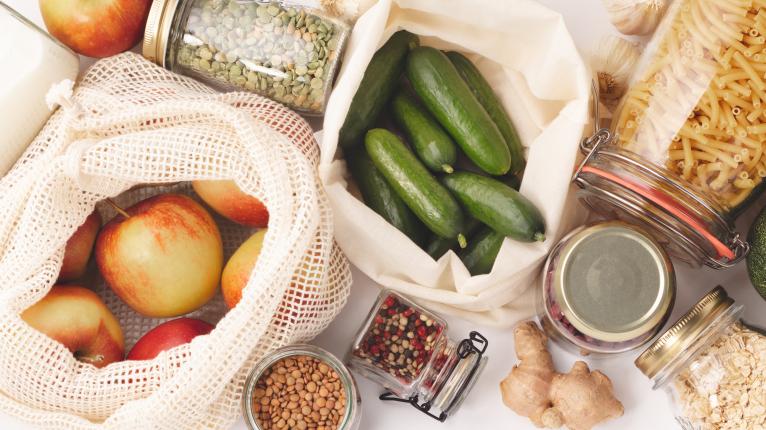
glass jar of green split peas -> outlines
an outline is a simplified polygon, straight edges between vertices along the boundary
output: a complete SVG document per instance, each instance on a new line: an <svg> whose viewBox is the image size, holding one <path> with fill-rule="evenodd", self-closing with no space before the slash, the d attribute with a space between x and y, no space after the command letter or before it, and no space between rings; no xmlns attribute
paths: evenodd
<svg viewBox="0 0 766 430"><path fill-rule="evenodd" d="M730 267L747 253L747 245L734 230L733 219L762 191L766 171L766 1L680 0L672 4L649 46L627 92L614 113L610 129L599 132L582 144L588 155L574 181L583 188L582 199L599 211L650 226L672 254L694 264L702 263L715 268Z"/></svg>
<svg viewBox="0 0 766 430"><path fill-rule="evenodd" d="M317 11L281 1L237 0L155 0L148 17L143 46L143 55L150 60L172 71L186 75L226 91L251 91L280 102L301 113L309 115L321 115L324 111L350 29L347 24Z"/></svg>

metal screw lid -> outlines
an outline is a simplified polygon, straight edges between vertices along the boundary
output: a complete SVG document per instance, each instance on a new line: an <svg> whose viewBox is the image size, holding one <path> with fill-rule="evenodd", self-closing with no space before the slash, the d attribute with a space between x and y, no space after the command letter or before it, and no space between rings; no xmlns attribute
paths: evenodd
<svg viewBox="0 0 766 430"><path fill-rule="evenodd" d="M673 305L675 297L675 277L672 264L664 250L653 238L640 228L618 221L597 224L575 232L571 237L565 240L566 245L561 249L553 276L553 295L563 315L580 332L595 339L608 342L623 342L632 340L656 329L665 319Z"/></svg>
<svg viewBox="0 0 766 430"><path fill-rule="evenodd" d="M648 377L653 379L657 374L667 366L680 354L688 349L705 331L711 327L712 323L734 305L734 300L730 298L724 289L718 286L701 299L691 310L682 317L652 345L636 359L635 364L638 369Z"/></svg>
<svg viewBox="0 0 766 430"><path fill-rule="evenodd" d="M165 61L168 41L172 25L172 21L179 2L179 0L153 0L146 23L144 36L142 46L142 55L149 60L165 68Z"/></svg>

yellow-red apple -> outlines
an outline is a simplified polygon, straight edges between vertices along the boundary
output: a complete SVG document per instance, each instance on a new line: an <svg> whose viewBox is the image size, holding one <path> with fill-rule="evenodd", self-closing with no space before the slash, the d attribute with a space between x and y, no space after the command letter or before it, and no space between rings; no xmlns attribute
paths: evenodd
<svg viewBox="0 0 766 430"><path fill-rule="evenodd" d="M102 219L98 212L95 210L75 232L66 243L64 256L58 279L60 282L76 280L80 278L85 274L88 262L91 256L95 240L102 223Z"/></svg>
<svg viewBox="0 0 766 430"><path fill-rule="evenodd" d="M208 302L215 294L220 280L223 263L223 248L220 233L210 214L199 204L187 196L176 194L161 194L144 200L129 208L106 224L97 238L95 251L97 265L106 282L119 297L135 310L144 315L154 317L174 317L193 311Z"/></svg>
<svg viewBox="0 0 766 430"><path fill-rule="evenodd" d="M99 297L92 291L79 286L54 286L44 298L23 312L21 317L27 324L62 344L73 353L76 359L91 364L99 368L123 359L124 353L124 338L119 322Z"/></svg>
<svg viewBox="0 0 766 430"><path fill-rule="evenodd" d="M168 321L159 325L142 336L131 350L127 357L127 360L146 360L153 359L162 352L171 348L188 343L197 336L210 333L214 328L214 326L202 320L190 318L179 318L179 319Z"/></svg>
<svg viewBox="0 0 766 430"><path fill-rule="evenodd" d="M232 180L216 180L214 181L194 181L192 185L196 193L217 213L233 221L243 225L262 229L268 225L269 213L265 205L258 199L244 192Z"/></svg>
<svg viewBox="0 0 766 430"><path fill-rule="evenodd" d="M51 35L78 53L90 57L108 57L130 49L141 39L152 0L40 0L39 3L42 16L46 26Z"/></svg>
<svg viewBox="0 0 766 430"><path fill-rule="evenodd" d="M230 258L223 271L221 282L222 291L225 302L229 308L233 308L241 299L242 291L248 282L255 266L263 246L264 238L268 229L263 229L254 234L243 243Z"/></svg>

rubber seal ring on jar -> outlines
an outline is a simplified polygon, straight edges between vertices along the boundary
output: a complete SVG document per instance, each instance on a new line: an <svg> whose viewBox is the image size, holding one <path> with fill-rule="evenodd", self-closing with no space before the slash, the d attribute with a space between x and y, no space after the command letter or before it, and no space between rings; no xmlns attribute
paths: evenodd
<svg viewBox="0 0 766 430"><path fill-rule="evenodd" d="M601 193L600 199L612 206L625 211L632 209L631 213L658 231L665 232L666 237L683 243L682 249L696 260L714 268L724 268L733 266L748 254L749 247L734 230L730 223L721 215L721 211L714 208L680 184L667 178L663 174L619 149L610 147L614 137L608 129L601 129L592 136L583 140L581 147L586 156L574 175L573 181L584 190ZM619 189L611 193L588 180L586 175L591 175ZM627 173L621 175L597 165L620 165L620 170ZM670 191L665 193L660 186L652 187L656 183L663 183ZM649 204L657 211L653 214L649 208L642 207L644 202ZM678 231L677 224L691 234L685 235ZM629 170L634 171L632 175L627 174ZM677 194L678 198L674 197L671 192ZM709 224L702 220L709 219ZM695 240L691 236L700 238Z"/></svg>
<svg viewBox="0 0 766 430"><path fill-rule="evenodd" d="M645 187L622 178L614 174L589 166L584 166L581 171L587 173L591 173L612 181L626 188L631 190L655 203L698 231L708 240L718 253L719 258L725 258L731 261L736 258L735 252L722 242L714 235L708 231L700 220L681 206L671 197L667 194L659 190L655 190Z"/></svg>

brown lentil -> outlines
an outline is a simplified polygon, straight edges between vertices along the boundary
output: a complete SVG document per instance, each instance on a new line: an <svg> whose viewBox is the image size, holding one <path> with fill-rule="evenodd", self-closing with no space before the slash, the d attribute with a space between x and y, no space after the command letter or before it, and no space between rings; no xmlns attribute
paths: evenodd
<svg viewBox="0 0 766 430"><path fill-rule="evenodd" d="M253 392L253 410L259 427L264 430L296 430L314 429L337 430L343 418L342 412L346 402L345 390L339 379L338 373L330 369L328 365L316 358L309 356L297 356L283 359L277 362L260 377Z"/></svg>

